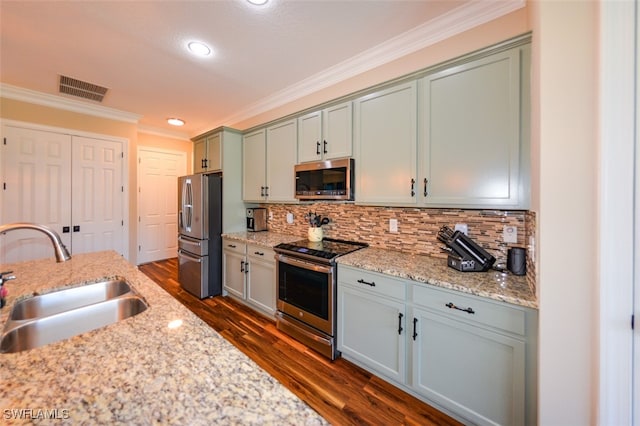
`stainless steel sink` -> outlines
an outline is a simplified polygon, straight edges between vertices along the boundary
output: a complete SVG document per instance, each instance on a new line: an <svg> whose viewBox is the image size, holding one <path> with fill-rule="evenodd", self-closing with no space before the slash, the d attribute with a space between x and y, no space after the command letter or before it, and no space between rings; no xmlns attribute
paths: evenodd
<svg viewBox="0 0 640 426"><path fill-rule="evenodd" d="M96 283L57 291L29 298L16 303L13 308L10 315L10 321L23 320L47 316L111 299L133 292L131 288L127 282L123 280L107 280Z"/></svg>
<svg viewBox="0 0 640 426"><path fill-rule="evenodd" d="M148 306L144 299L124 280L106 280L101 282L40 295L18 302L13 308L6 323L0 344L0 353L13 353L35 348L65 339L115 323L138 314L146 310Z"/></svg>

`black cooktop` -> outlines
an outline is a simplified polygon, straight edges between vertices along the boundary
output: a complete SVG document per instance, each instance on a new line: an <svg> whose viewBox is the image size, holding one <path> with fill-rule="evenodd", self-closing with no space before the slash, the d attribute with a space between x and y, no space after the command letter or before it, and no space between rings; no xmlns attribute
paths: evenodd
<svg viewBox="0 0 640 426"><path fill-rule="evenodd" d="M337 257L360 249L368 246L368 244L334 239L326 238L319 242L312 242L307 239L297 241L289 243L283 243L279 244L274 247L275 251L292 255L300 255L307 258L317 258L327 260L331 260Z"/></svg>

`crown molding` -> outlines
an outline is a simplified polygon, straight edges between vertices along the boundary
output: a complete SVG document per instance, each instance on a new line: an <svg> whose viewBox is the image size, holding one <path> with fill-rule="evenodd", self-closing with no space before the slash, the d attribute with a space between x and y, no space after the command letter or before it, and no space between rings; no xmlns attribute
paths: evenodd
<svg viewBox="0 0 640 426"><path fill-rule="evenodd" d="M223 123L236 123L250 118L323 89L427 47L498 18L522 8L526 5L526 0L497 0L495 1L471 1L451 11L402 34L386 41L330 68L324 70L285 89L259 101L251 105L246 109L222 120Z"/></svg>
<svg viewBox="0 0 640 426"><path fill-rule="evenodd" d="M142 116L140 115L98 105L93 105L59 96L44 93L11 85L4 83L0 83L0 97L34 104L89 115L131 123L137 124Z"/></svg>

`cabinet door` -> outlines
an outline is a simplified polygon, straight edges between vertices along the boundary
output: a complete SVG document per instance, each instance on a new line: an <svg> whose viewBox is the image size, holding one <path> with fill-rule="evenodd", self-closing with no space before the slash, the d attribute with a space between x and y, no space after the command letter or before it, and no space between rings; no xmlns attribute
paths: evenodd
<svg viewBox="0 0 640 426"><path fill-rule="evenodd" d="M221 141L222 133L217 133L207 138L207 154L206 158L207 160L205 164L208 171L216 170L220 170L222 168L221 157Z"/></svg>
<svg viewBox="0 0 640 426"><path fill-rule="evenodd" d="M350 157L352 153L353 130L352 105L351 101L328 108L323 111L323 137L319 150L323 155L323 159L330 159L346 157Z"/></svg>
<svg viewBox="0 0 640 426"><path fill-rule="evenodd" d="M412 386L415 390L429 399L459 414L475 424L484 424L521 425L525 423L525 342L478 327L460 322L419 309L414 309L408 332L413 343L413 379Z"/></svg>
<svg viewBox="0 0 640 426"><path fill-rule="evenodd" d="M322 111L316 111L298 118L298 128L299 132L298 137L298 156L299 162L307 162L321 160L322 158Z"/></svg>
<svg viewBox="0 0 640 426"><path fill-rule="evenodd" d="M247 258L249 265L249 271L247 277L247 301L266 313L273 315L275 312L276 303L275 270L275 261L273 251L254 246L248 246L247 251Z"/></svg>
<svg viewBox="0 0 640 426"><path fill-rule="evenodd" d="M264 128L243 137L243 197L244 201L248 201L261 202L265 200L266 156L266 132Z"/></svg>
<svg viewBox="0 0 640 426"><path fill-rule="evenodd" d="M266 180L267 184L267 198L269 202L295 202L295 186L294 167L297 161L297 120L291 120L286 122L275 125L267 129L267 176Z"/></svg>
<svg viewBox="0 0 640 426"><path fill-rule="evenodd" d="M229 293L241 299L245 299L245 255L228 250L223 250L223 285L225 290Z"/></svg>
<svg viewBox="0 0 640 426"><path fill-rule="evenodd" d="M406 366L405 355L406 335L404 304L375 295L371 295L340 283L338 289L338 348L343 354L367 366L380 374L400 383L404 383Z"/></svg>
<svg viewBox="0 0 640 426"><path fill-rule="evenodd" d="M194 169L194 173L201 173L206 171L205 162L207 155L206 140L202 139L194 142L194 163L193 167Z"/></svg>
<svg viewBox="0 0 640 426"><path fill-rule="evenodd" d="M356 167L356 202L376 204L394 204L411 205L416 203L417 179L417 106L416 83L413 81L359 98L355 101L354 140L355 153L358 163Z"/></svg>
<svg viewBox="0 0 640 426"><path fill-rule="evenodd" d="M421 190L421 197L426 204L435 205L481 207L487 206L504 207L518 207L520 186L520 96L521 90L520 49L513 49L424 77L422 84L423 113L422 134L425 143L422 160L424 176L428 181L426 198Z"/></svg>

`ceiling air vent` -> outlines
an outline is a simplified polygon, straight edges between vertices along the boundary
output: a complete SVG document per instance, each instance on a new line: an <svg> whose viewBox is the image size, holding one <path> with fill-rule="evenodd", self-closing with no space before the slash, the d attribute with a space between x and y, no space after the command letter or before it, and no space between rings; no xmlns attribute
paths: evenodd
<svg viewBox="0 0 640 426"><path fill-rule="evenodd" d="M101 103L108 89L97 85L61 75L60 78L59 92L62 93L74 96L99 102Z"/></svg>

